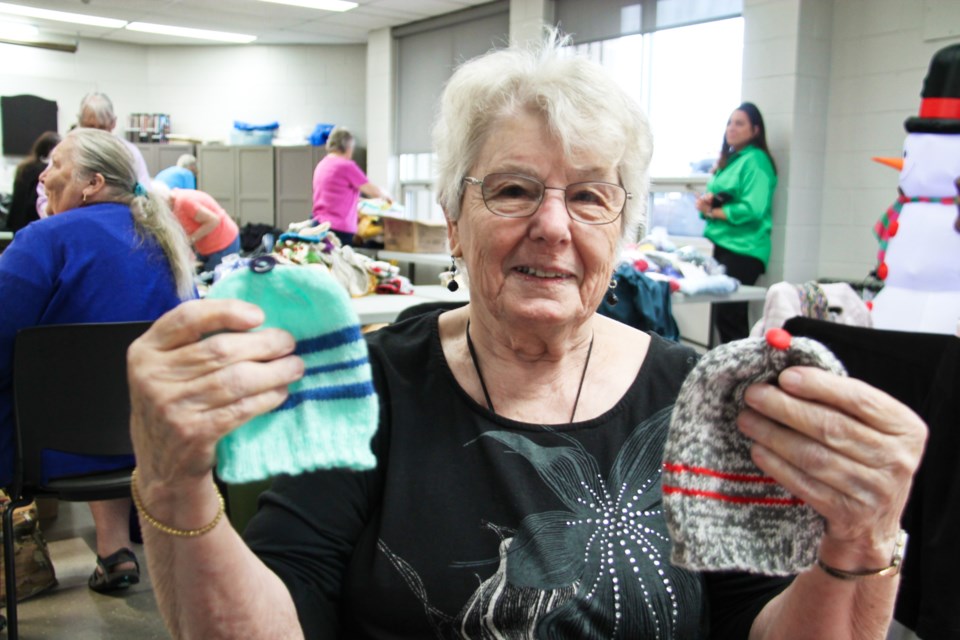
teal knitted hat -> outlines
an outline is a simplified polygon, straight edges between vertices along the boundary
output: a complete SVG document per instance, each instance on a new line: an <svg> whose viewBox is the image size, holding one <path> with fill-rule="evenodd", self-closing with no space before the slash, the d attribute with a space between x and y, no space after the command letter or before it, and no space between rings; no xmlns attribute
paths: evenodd
<svg viewBox="0 0 960 640"><path fill-rule="evenodd" d="M277 265L270 256L254 259L250 267L217 281L206 297L217 299L233 298L253 303L263 309L266 319L261 328L279 328L290 332L297 342L295 353L305 361L305 372L302 379L290 385L288 400L271 412L258 416L222 438L217 445L218 475L227 483L245 483L281 474L295 474L325 468L371 469L377 465L369 442L377 429L379 407L372 380L366 345L347 292L326 270L316 267Z"/></svg>

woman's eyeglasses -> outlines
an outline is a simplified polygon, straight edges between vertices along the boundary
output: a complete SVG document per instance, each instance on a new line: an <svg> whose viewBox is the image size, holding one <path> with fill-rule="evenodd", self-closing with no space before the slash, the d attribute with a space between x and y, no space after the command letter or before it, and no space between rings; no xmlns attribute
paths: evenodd
<svg viewBox="0 0 960 640"><path fill-rule="evenodd" d="M543 199L545 190L550 189L563 191L567 211L572 219L585 224L598 225L614 222L621 214L627 201L633 196L620 185L605 182L593 181L570 184L566 188L548 187L535 178L519 174L507 173L493 173L485 176L482 180L469 176L462 179L469 184L480 186L484 203L490 212L501 217L512 218L529 217L537 211Z"/></svg>

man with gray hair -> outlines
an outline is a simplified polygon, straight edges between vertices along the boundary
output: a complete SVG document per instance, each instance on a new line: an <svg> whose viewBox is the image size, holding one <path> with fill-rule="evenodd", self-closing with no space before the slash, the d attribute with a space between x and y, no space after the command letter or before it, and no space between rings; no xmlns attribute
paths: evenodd
<svg viewBox="0 0 960 640"><path fill-rule="evenodd" d="M154 180L164 183L171 188L190 189L197 189L197 161L196 157L190 154L184 154L179 157L175 166L168 167L162 170L155 176Z"/></svg>
<svg viewBox="0 0 960 640"><path fill-rule="evenodd" d="M80 104L77 117L79 128L92 128L112 132L116 125L117 120L111 100L105 94L98 92L91 92L84 96ZM150 184L150 175L143 157L138 148L131 143L121 138L120 140L128 149L132 155L139 182L146 186ZM38 198L37 203L37 213L42 218L47 217L47 198L42 182L37 187Z"/></svg>

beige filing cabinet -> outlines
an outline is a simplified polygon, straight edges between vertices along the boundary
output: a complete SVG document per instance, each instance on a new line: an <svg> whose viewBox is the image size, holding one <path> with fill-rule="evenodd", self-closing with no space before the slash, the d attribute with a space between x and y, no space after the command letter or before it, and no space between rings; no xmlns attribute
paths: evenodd
<svg viewBox="0 0 960 640"><path fill-rule="evenodd" d="M199 188L213 196L239 224L256 223L275 225L274 146L216 145L202 145L197 148L199 179Z"/></svg>
<svg viewBox="0 0 960 640"><path fill-rule="evenodd" d="M184 154L188 154L195 155L195 145L191 144L157 143L134 143L143 156L147 166L149 175L154 176L159 172L164 169L175 165L179 157Z"/></svg>
<svg viewBox="0 0 960 640"><path fill-rule="evenodd" d="M313 194L313 174L316 166L326 154L325 146L281 146L275 147L276 226L285 231L290 223L307 220L312 216ZM355 147L353 159L363 170L365 166L366 149L362 147Z"/></svg>
<svg viewBox="0 0 960 640"><path fill-rule="evenodd" d="M276 226L285 231L290 223L307 220L311 218L313 201L312 186L313 174L316 166L326 153L325 146L288 146L275 148L276 219Z"/></svg>

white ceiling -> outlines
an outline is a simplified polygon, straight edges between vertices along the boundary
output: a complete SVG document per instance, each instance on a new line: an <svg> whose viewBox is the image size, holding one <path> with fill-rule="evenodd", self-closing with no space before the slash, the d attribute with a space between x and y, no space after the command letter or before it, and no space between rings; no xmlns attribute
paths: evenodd
<svg viewBox="0 0 960 640"><path fill-rule="evenodd" d="M248 0L5 0L9 3L125 20L255 35L259 44L333 44L366 43L368 31L403 24L485 3L490 0L355 0L360 6L345 12L330 12ZM149 45L203 44L207 41L63 23L31 18L11 17L12 21L27 22L46 32L70 36Z"/></svg>

